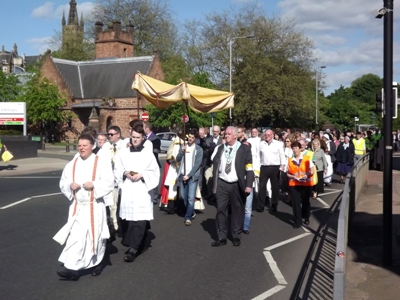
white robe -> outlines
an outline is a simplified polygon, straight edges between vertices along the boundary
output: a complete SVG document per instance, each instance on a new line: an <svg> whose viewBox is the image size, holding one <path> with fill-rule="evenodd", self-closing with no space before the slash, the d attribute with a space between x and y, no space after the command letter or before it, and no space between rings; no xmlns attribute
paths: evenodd
<svg viewBox="0 0 400 300"><path fill-rule="evenodd" d="M141 152L131 152L128 147L126 151L122 151L116 156L114 173L117 175L117 182L122 191L121 198L119 216L128 221L134 221L153 220L153 203L149 191L153 189L159 185L160 175L160 170L153 153L144 147ZM128 178L123 181L123 175L125 171L133 171L142 174L144 182L141 180L134 182Z"/></svg>
<svg viewBox="0 0 400 300"><path fill-rule="evenodd" d="M94 189L94 197L93 206L94 216L93 221L94 237L92 231L90 206L90 192L81 187L76 193L76 201L74 199L70 186L73 181L73 168L75 159L69 162L64 169L62 175L60 182L60 187L61 191L70 201L68 222L71 226L66 244L60 256L59 261L63 263L66 268L73 270L86 269L98 265L103 258L105 250L106 240L110 237L107 222L105 204L103 198L113 190L114 186L114 178L109 160L99 157L98 160L95 180L93 181ZM96 155L93 154L85 160L80 157L77 158L74 182L81 185L88 181L92 181L94 163ZM75 215L73 216L76 202L78 203Z"/></svg>
<svg viewBox="0 0 400 300"><path fill-rule="evenodd" d="M168 188L168 200L175 200L175 199L177 192L177 182L178 172L177 174L179 164L180 163L176 162L176 158L183 143L183 140L178 137L174 139L167 152L167 159L169 160L170 164L165 181L164 185L169 187Z"/></svg>

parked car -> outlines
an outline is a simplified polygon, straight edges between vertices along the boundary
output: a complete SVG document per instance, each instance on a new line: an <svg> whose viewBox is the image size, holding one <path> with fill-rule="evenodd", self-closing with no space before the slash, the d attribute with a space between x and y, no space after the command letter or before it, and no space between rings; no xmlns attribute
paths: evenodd
<svg viewBox="0 0 400 300"><path fill-rule="evenodd" d="M172 132L162 132L155 134L159 137L161 141L161 152L167 152L168 149L172 141L173 137L177 136L176 135L176 133Z"/></svg>

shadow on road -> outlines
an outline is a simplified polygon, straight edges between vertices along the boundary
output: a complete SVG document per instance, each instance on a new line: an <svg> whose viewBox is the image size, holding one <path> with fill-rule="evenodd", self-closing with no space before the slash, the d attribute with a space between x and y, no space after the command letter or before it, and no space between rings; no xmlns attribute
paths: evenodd
<svg viewBox="0 0 400 300"><path fill-rule="evenodd" d="M17 165L8 165L6 166L0 166L0 171L7 170L13 170L19 166Z"/></svg>

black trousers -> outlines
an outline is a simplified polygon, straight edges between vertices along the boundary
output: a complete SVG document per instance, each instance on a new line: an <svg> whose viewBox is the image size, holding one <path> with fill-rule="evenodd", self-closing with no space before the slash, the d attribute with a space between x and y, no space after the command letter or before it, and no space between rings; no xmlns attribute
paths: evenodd
<svg viewBox="0 0 400 300"><path fill-rule="evenodd" d="M133 249L135 253L139 250L140 247L147 243L148 234L147 233L148 229L150 229L150 222L146 220L141 220L143 221L126 221L125 226L126 224L126 232L124 229L123 241L122 239L122 244L127 246Z"/></svg>
<svg viewBox="0 0 400 300"><path fill-rule="evenodd" d="M264 209L266 198L266 187L268 180L270 180L272 193L271 198L271 205L276 206L278 205L279 195L279 182L280 166L261 166L260 174L259 187L258 209Z"/></svg>
<svg viewBox="0 0 400 300"><path fill-rule="evenodd" d="M239 238L242 232L244 221L244 206L245 200L240 192L238 182L233 183L229 183L218 178L218 185L216 193L217 205L216 223L218 235L219 239L227 239L228 217L228 205L230 202L231 214L231 230L233 239Z"/></svg>
<svg viewBox="0 0 400 300"><path fill-rule="evenodd" d="M309 219L310 215L310 203L311 187L303 186L289 186L289 192L291 196L292 205L294 221L294 224L300 226L302 225L302 218Z"/></svg>

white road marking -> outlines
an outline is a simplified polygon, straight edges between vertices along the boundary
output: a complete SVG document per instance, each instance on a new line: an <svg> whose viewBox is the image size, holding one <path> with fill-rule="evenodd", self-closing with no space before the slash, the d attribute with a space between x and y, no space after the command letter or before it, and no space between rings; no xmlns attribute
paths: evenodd
<svg viewBox="0 0 400 300"><path fill-rule="evenodd" d="M33 196L20 200L6 206L0 207L0 209L6 209L14 206L19 204L36 198L52 196L57 195L63 194L60 192L58 193L54 193L41 195Z"/></svg>
<svg viewBox="0 0 400 300"><path fill-rule="evenodd" d="M266 259L269 264L272 271L279 284L284 284L286 285L287 283L281 272L278 267L270 252L271 251L264 251L264 255Z"/></svg>
<svg viewBox="0 0 400 300"><path fill-rule="evenodd" d="M311 234L312 233L304 233L300 235L289 239L278 243L268 247L264 248L265 251L270 251L274 249L287 244L291 242L302 238Z"/></svg>
<svg viewBox="0 0 400 300"><path fill-rule="evenodd" d="M330 206L324 201L318 197L315 199L313 199L319 201L321 203L327 208Z"/></svg>
<svg viewBox="0 0 400 300"><path fill-rule="evenodd" d="M338 193L343 191L341 190L333 190L332 192L324 193L317 195L320 196L325 196L331 194L333 194Z"/></svg>
<svg viewBox="0 0 400 300"><path fill-rule="evenodd" d="M285 288L287 286L280 285L278 285L274 287L260 295L259 295L251 300L262 300L266 299L276 293Z"/></svg>

